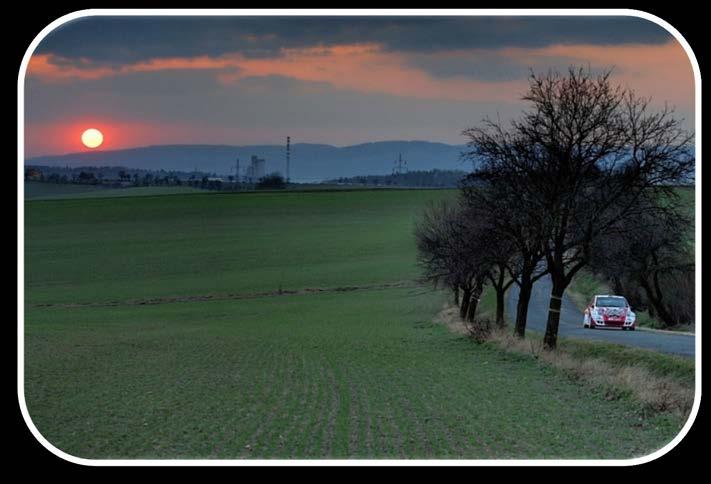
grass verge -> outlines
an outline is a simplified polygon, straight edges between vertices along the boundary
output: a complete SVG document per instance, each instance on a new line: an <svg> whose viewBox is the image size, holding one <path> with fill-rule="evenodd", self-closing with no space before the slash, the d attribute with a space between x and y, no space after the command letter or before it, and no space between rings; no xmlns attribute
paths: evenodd
<svg viewBox="0 0 711 484"><path fill-rule="evenodd" d="M679 357L661 354L648 350L625 348L619 345L564 339L559 340L559 347L553 351L548 351L543 348L542 336L537 334L529 335L523 340L514 336L509 329L500 329L492 332L489 341L506 350L529 355L534 358L562 371L572 379L584 383L604 392L606 398L613 400L629 395L640 404L640 409L643 413L652 412L668 413L684 421L688 416L694 401L694 364Z"/></svg>
<svg viewBox="0 0 711 484"><path fill-rule="evenodd" d="M614 400L628 397L637 404L642 416L652 413L669 415L683 423L688 416L694 401L695 385L695 362L689 359L648 350L607 343L560 338L557 349L553 351L544 350L542 334L528 333L525 340L513 335L510 328L493 328L484 344L507 352L529 357L561 371L571 379L584 384L603 393L606 399ZM456 307L446 307L437 318L437 322L444 322L451 330L463 334L469 333L459 316ZM488 298L484 293L478 318L482 320L489 319L494 312L493 290Z"/></svg>

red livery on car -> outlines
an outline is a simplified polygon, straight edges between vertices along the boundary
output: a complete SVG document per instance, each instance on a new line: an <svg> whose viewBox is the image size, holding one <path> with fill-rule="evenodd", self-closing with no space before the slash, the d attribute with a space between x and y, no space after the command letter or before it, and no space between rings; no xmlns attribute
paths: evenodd
<svg viewBox="0 0 711 484"><path fill-rule="evenodd" d="M584 327L592 329L599 327L608 328L606 327L620 328L624 330L635 330L636 316L626 299L622 296L610 295L595 295L590 304L585 310L584 315Z"/></svg>

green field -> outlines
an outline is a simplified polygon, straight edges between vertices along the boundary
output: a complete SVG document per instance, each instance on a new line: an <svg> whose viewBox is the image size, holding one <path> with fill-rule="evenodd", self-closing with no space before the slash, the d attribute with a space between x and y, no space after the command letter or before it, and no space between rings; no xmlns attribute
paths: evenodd
<svg viewBox="0 0 711 484"><path fill-rule="evenodd" d="M84 196L89 193L100 192L107 190L106 188L100 186L72 184L61 184L37 182L32 182L24 181L24 195L26 200L50 198Z"/></svg>
<svg viewBox="0 0 711 484"><path fill-rule="evenodd" d="M412 222L428 200L454 196L454 191L379 190L371 191L205 194L35 201L25 203L26 335L26 397L29 411L40 432L58 448L77 456L91 458L625 458L644 455L668 443L684 423L664 414L643 417L635 402L625 397L610 400L605 393L575 382L535 360L475 344L432 321L445 302L445 295L417 285Z"/></svg>
<svg viewBox="0 0 711 484"><path fill-rule="evenodd" d="M204 192L204 190L187 186L149 186L143 187L109 188L97 185L61 184L38 182L25 182L24 187L26 200L99 198L108 197L127 197L178 194L199 193Z"/></svg>

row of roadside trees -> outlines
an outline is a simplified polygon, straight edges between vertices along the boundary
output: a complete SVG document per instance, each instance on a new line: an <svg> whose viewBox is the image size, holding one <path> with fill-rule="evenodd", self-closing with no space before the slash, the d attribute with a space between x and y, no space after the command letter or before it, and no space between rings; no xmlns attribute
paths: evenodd
<svg viewBox="0 0 711 484"><path fill-rule="evenodd" d="M596 74L581 68L570 68L567 73L531 74L529 88L523 99L530 104L520 117L508 124L490 120L464 131L469 141L465 157L478 167L463 180L458 201L430 206L415 228L420 260L426 280L451 289L463 318L474 321L477 302L485 285L491 286L497 295L496 323L504 325L504 294L513 283L520 287L514 333L523 338L533 283L547 275L552 283L544 346L556 348L562 298L577 272L591 264L608 275L614 275L638 282L648 294L660 317L665 312L660 280L667 274L693 269L685 239L690 221L685 217L676 185L693 181L694 164L693 139L670 107L654 110L651 101L611 82L610 72Z"/></svg>

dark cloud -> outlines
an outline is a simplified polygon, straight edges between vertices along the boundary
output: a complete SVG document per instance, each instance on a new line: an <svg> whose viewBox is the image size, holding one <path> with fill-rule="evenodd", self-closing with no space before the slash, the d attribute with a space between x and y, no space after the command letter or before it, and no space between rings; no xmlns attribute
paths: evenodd
<svg viewBox="0 0 711 484"><path fill-rule="evenodd" d="M446 78L459 77L492 82L518 80L527 77L530 65L516 60L503 57L498 54L496 50L490 50L477 53L476 55L451 57L417 53L406 56L408 64L425 71L438 78Z"/></svg>
<svg viewBox="0 0 711 484"><path fill-rule="evenodd" d="M449 56L415 53L406 56L408 64L424 71L439 79L459 78L489 82L501 82L525 79L533 72L541 73L550 70L561 72L566 72L569 67L579 65L581 60L572 57L560 56L531 56L521 59L502 56L498 50L485 50L453 56ZM607 64L601 65L587 64L593 73L600 74L610 70L613 66ZM617 67L617 72L623 72L625 67Z"/></svg>
<svg viewBox="0 0 711 484"><path fill-rule="evenodd" d="M358 42L376 42L388 49L407 52L434 52L452 49L518 47L539 47L559 43L615 44L636 43L663 43L671 38L670 34L656 24L636 17L462 17L87 17L65 24L48 35L38 46L37 53L51 53L65 57L82 57L109 64L118 64L159 57L210 55L215 56L236 51L250 57L270 57L280 55L281 49Z"/></svg>
<svg viewBox="0 0 711 484"><path fill-rule="evenodd" d="M26 115L30 121L42 123L63 123L70 112L73 118L96 117L128 122L138 119L144 122L170 123L177 120L197 126L213 126L221 128L244 129L286 129L295 127L314 130L313 141L328 142L334 131L353 132L338 140L348 143L377 138L377 132L387 137L407 139L441 139L459 143L461 130L487 115L496 115L498 111L510 117L520 109L521 103L516 98L510 103L469 102L429 99L418 99L375 93L364 93L341 89L322 82L306 82L280 76L248 77L229 85L219 84L209 73L201 71L182 72L180 76L164 71L147 73L135 73L119 78L112 77L91 81L91 90L83 82L47 84L31 81L27 85ZM249 143L249 139L239 139L234 142Z"/></svg>

